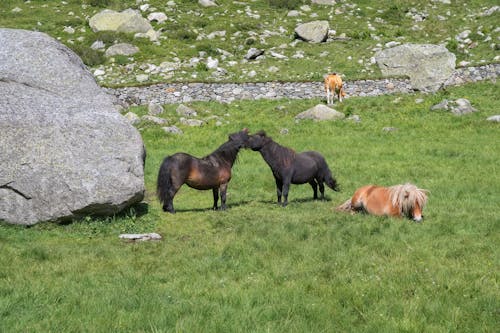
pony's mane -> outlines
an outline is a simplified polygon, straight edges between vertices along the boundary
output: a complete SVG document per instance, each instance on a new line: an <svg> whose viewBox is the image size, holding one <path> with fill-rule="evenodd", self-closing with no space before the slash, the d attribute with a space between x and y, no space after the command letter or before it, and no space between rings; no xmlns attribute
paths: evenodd
<svg viewBox="0 0 500 333"><path fill-rule="evenodd" d="M214 157L215 155L223 157L225 159L234 159L236 158L241 146L239 142L231 140L228 140L220 146L214 151L210 154L202 158L205 159L209 159Z"/></svg>
<svg viewBox="0 0 500 333"><path fill-rule="evenodd" d="M265 142L269 149L272 153L276 160L282 164L289 162L290 159L294 159L296 155L296 151L288 147L283 146L276 142L270 137L266 135L265 131L262 130L256 133L265 138Z"/></svg>
<svg viewBox="0 0 500 333"><path fill-rule="evenodd" d="M395 185L388 188L389 190L391 201L394 206L400 207L402 214L409 216L417 203L422 210L426 204L427 200L427 190L417 188L415 185L408 183L400 185Z"/></svg>

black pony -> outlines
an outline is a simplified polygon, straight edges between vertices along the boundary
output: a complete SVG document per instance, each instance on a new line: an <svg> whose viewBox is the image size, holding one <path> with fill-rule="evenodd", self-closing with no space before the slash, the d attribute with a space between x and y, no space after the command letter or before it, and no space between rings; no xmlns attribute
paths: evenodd
<svg viewBox="0 0 500 333"><path fill-rule="evenodd" d="M264 131L260 131L255 134L250 136L248 142L249 148L255 151L259 151L266 162L270 167L273 173L276 182L278 203L281 204L282 194L284 198L283 206L286 206L288 202L288 195L290 184L300 184L309 183L313 190L313 198L318 199L317 189L319 188L321 195L321 199L324 199L324 183L335 191L339 191L336 180L332 176L331 172L323 156L317 152L313 151L298 153L291 149L280 145L267 136Z"/></svg>
<svg viewBox="0 0 500 333"><path fill-rule="evenodd" d="M166 157L163 161L159 170L157 185L157 194L160 201L163 205L163 210L171 213L175 213L173 205L173 198L181 186L185 184L192 188L200 190L207 190L212 189L214 202L213 207L215 211L218 207L218 200L220 191L221 205L220 210L226 209L226 193L228 184L231 178L231 169L241 148L246 147L248 139L248 129L243 130L229 135L229 140L223 144L211 154L199 159L188 154L180 152Z"/></svg>

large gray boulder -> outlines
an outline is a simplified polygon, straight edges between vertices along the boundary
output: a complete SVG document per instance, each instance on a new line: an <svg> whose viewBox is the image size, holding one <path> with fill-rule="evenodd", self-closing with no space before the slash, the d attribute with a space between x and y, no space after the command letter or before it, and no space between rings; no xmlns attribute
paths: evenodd
<svg viewBox="0 0 500 333"><path fill-rule="evenodd" d="M106 9L89 18L89 25L94 32L105 31L112 31L128 33L147 33L153 29L148 20L142 17L140 13L132 9L127 9L121 12Z"/></svg>
<svg viewBox="0 0 500 333"><path fill-rule="evenodd" d="M328 36L329 29L329 25L328 21L311 21L313 22L304 23L297 26L295 30L295 33L297 37L305 41L315 43L325 42L327 40Z"/></svg>
<svg viewBox="0 0 500 333"><path fill-rule="evenodd" d="M413 89L422 91L431 92L437 91L449 77L453 74L455 67L456 56L441 45L423 44L405 44L380 51L375 54L375 59L384 76L408 76Z"/></svg>
<svg viewBox="0 0 500 333"><path fill-rule="evenodd" d="M62 221L89 215L104 215L113 214L143 199L144 191L144 147L140 135L120 114L114 104L115 99L105 93L97 84L80 59L69 49L45 34L21 30L0 29L0 122L0 220L13 224L30 225L44 221Z"/></svg>

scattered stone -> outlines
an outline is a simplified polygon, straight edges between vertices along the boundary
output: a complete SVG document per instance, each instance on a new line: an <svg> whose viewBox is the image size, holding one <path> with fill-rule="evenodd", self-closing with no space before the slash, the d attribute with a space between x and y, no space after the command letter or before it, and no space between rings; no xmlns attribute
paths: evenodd
<svg viewBox="0 0 500 333"><path fill-rule="evenodd" d="M141 117L142 122L143 121L148 122L160 125L164 125L168 124L168 120L161 118L149 115L145 115Z"/></svg>
<svg viewBox="0 0 500 333"><path fill-rule="evenodd" d="M74 34L75 33L75 29L71 27L67 26L63 29L63 32L70 34Z"/></svg>
<svg viewBox="0 0 500 333"><path fill-rule="evenodd" d="M147 18L150 22L155 21L159 23L160 24L166 21L168 18L166 14L161 12L153 12L148 15Z"/></svg>
<svg viewBox="0 0 500 333"><path fill-rule="evenodd" d="M164 111L163 107L159 104L158 103L150 102L148 106L148 113L149 115L156 116L163 113Z"/></svg>
<svg viewBox="0 0 500 333"><path fill-rule="evenodd" d="M318 121L332 120L336 120L345 118L344 114L326 106L322 104L319 104L314 107L299 114L294 118L298 120L306 119L310 119Z"/></svg>
<svg viewBox="0 0 500 333"><path fill-rule="evenodd" d="M324 42L327 40L328 36L329 29L329 25L328 21L314 21L302 24L301 24L296 27L295 30L296 37L303 40L307 42L318 43Z"/></svg>
<svg viewBox="0 0 500 333"><path fill-rule="evenodd" d="M124 116L128 123L132 125L138 125L136 124L140 123L140 119L138 115L132 112L129 112L124 115Z"/></svg>
<svg viewBox="0 0 500 333"><path fill-rule="evenodd" d="M147 82L149 79L149 75L145 74L140 74L136 75L136 81L140 83Z"/></svg>
<svg viewBox="0 0 500 333"><path fill-rule="evenodd" d="M163 130L167 133L178 135L182 135L183 133L183 131L177 127L175 126L171 126L167 127L162 127Z"/></svg>
<svg viewBox="0 0 500 333"><path fill-rule="evenodd" d="M500 115L493 115L495 116L491 116L487 118L488 121L495 122L500 122Z"/></svg>
<svg viewBox="0 0 500 333"><path fill-rule="evenodd" d="M185 104L181 104L177 107L176 112L179 116L190 117L195 117L197 116L197 112L193 109L184 105Z"/></svg>
<svg viewBox="0 0 500 333"><path fill-rule="evenodd" d="M91 45L91 49L97 50L101 50L105 48L105 43L103 41L97 40Z"/></svg>
<svg viewBox="0 0 500 333"><path fill-rule="evenodd" d="M206 123L202 120L196 119L188 119L181 117L179 120L181 124L186 125L192 127L199 127Z"/></svg>
<svg viewBox="0 0 500 333"><path fill-rule="evenodd" d="M113 45L108 48L105 53L106 56L109 57L117 55L131 56L139 52L139 48L133 45L126 43L120 43Z"/></svg>
<svg viewBox="0 0 500 333"><path fill-rule="evenodd" d="M264 50L253 48L250 48L244 58L248 60L253 60L262 55L263 53L264 55Z"/></svg>
<svg viewBox="0 0 500 333"><path fill-rule="evenodd" d="M337 3L336 0L311 0L311 3L321 5L326 5L333 6Z"/></svg>
<svg viewBox="0 0 500 333"><path fill-rule="evenodd" d="M214 1L208 0L199 0L198 3L203 7L210 7L217 6L217 5Z"/></svg>
<svg viewBox="0 0 500 333"><path fill-rule="evenodd" d="M435 105L431 106L430 110L432 111L441 110L449 110L449 105L448 107L449 101L446 99Z"/></svg>
<svg viewBox="0 0 500 333"><path fill-rule="evenodd" d="M219 60L218 59L214 59L210 57L209 56L206 62L206 65L208 69L214 69L218 68L219 64Z"/></svg>
<svg viewBox="0 0 500 333"><path fill-rule="evenodd" d="M348 117L347 120L353 121L357 123L361 122L361 117L358 115L352 115Z"/></svg>
<svg viewBox="0 0 500 333"><path fill-rule="evenodd" d="M444 100L437 104L431 107L431 111L442 110L450 111L452 113L456 115L463 115L478 111L472 107L471 103L467 99L461 98L454 101Z"/></svg>
<svg viewBox="0 0 500 333"><path fill-rule="evenodd" d="M157 233L146 233L144 234L120 234L118 238L123 239L129 241L153 241L160 240L163 238Z"/></svg>
<svg viewBox="0 0 500 333"><path fill-rule="evenodd" d="M477 112L477 109L473 108L469 100L462 98L455 100L454 103L451 103L450 110L453 114L458 115L462 115L469 114L475 112Z"/></svg>

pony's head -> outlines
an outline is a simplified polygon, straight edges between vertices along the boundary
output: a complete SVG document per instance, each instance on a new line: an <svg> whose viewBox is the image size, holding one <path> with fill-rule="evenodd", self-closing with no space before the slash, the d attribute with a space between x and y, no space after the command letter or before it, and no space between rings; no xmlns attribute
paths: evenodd
<svg viewBox="0 0 500 333"><path fill-rule="evenodd" d="M252 150L257 151L261 149L266 143L270 141L270 138L266 136L266 132L262 130L261 130L254 134L249 136L248 144L248 148L251 148Z"/></svg>
<svg viewBox="0 0 500 333"><path fill-rule="evenodd" d="M228 138L230 142L233 142L238 145L238 148L244 148L248 147L248 143L249 137L247 128L242 129L244 130L230 134Z"/></svg>
<svg viewBox="0 0 500 333"><path fill-rule="evenodd" d="M408 183L401 185L397 185L390 187L391 200L393 205L399 207L400 211L403 216L406 216L416 222L421 222L423 218L422 212L427 202L427 190L417 188L415 185Z"/></svg>

